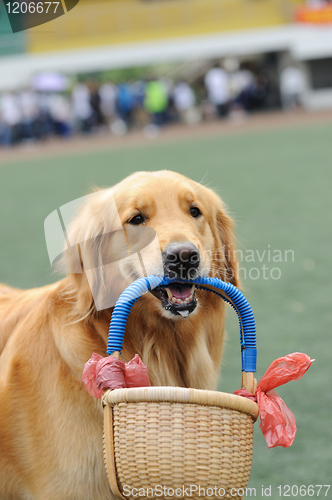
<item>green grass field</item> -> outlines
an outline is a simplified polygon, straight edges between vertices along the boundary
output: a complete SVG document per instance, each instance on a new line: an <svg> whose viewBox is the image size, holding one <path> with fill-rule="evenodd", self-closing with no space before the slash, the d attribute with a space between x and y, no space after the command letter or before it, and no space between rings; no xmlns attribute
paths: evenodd
<svg viewBox="0 0 332 500"><path fill-rule="evenodd" d="M289 383L278 391L295 415L299 429L292 448L268 449L257 423L255 430L254 458L249 487L256 488L256 498L262 498L261 488L272 486L272 499L280 498L277 486L326 485L331 483L332 445L332 356L331 351L332 295L331 236L332 124L255 132L239 132L229 135L191 140L147 144L133 147L106 149L91 153L62 155L2 164L0 188L1 242L0 281L25 288L43 285L55 279L49 264L43 232L43 221L48 214L61 205L87 193L93 185L110 186L134 171L168 169L180 172L216 190L227 203L236 222L238 239L245 258L241 261L244 291L254 310L258 333L258 380L275 358L296 351L304 352L317 360L301 381ZM241 379L237 321L230 310L227 339L219 388L230 393L240 387ZM325 497L326 488L322 488L318 498L332 498L332 487Z"/></svg>

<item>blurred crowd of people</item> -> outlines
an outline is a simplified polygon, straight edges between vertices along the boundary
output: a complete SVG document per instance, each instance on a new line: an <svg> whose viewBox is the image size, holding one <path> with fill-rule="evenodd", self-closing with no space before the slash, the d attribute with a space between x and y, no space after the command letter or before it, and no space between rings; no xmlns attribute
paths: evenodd
<svg viewBox="0 0 332 500"><path fill-rule="evenodd" d="M115 135L122 135L132 128L142 128L148 136L157 134L161 127L168 124L181 122L191 124L215 118L225 118L234 113L248 113L253 111L276 108L281 105L286 108L300 105L300 96L304 88L304 79L299 69L294 67L288 67L281 73L279 82L275 82L265 71L255 74L248 69L242 68L232 72L226 71L220 64L216 64L192 86L185 80L173 81L169 78L126 82L116 85L110 82L99 84L92 82L77 82L70 91L50 92L25 88L18 91L4 92L0 95L0 146L10 146L19 143L40 140L55 136L66 138L76 134L88 134L101 131L109 131Z"/></svg>

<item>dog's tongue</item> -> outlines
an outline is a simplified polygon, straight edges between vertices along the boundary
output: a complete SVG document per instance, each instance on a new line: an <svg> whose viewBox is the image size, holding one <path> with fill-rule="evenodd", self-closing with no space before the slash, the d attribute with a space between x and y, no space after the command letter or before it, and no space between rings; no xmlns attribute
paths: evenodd
<svg viewBox="0 0 332 500"><path fill-rule="evenodd" d="M190 296L191 292L191 286L180 286L172 285L168 287L174 297L183 300Z"/></svg>

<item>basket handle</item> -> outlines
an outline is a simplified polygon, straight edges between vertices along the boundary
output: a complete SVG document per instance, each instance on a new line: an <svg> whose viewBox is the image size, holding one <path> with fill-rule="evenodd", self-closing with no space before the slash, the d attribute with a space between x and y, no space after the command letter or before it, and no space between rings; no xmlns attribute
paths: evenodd
<svg viewBox="0 0 332 500"><path fill-rule="evenodd" d="M256 349L256 330L254 316L250 305L245 297L236 287L217 278L205 277L200 277L189 280L174 280L164 277L152 275L140 278L131 284L120 296L114 308L110 324L107 351L109 355L119 355L122 349L127 320L134 303L145 293L158 286L165 286L173 282L177 282L195 284L196 288L205 290L216 294L232 306L238 315L240 327L241 360L242 364L242 386L251 392L255 392L255 380L252 373L256 371L257 350Z"/></svg>

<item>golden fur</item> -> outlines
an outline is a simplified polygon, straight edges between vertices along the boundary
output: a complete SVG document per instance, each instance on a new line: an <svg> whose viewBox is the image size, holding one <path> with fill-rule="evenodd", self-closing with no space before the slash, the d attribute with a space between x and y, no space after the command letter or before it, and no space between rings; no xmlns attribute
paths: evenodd
<svg viewBox="0 0 332 500"><path fill-rule="evenodd" d="M96 311L85 273L70 273L63 280L43 288L23 291L3 286L0 290L0 410L0 500L104 500L112 498L104 468L102 446L102 413L100 402L89 395L81 381L83 366L94 352L106 356L106 345L111 309ZM199 249L207 274L237 283L232 224L219 197L212 191L176 173L164 171L152 173L142 172L133 175L111 188L123 226L137 211L144 211L148 218L145 224L155 229L162 251L173 241L191 241ZM198 308L185 319L167 317L157 298L148 293L136 303L128 320L122 357L126 362L138 353L148 367L152 385L173 385L209 389L214 389L217 382L221 358L224 333L224 302L214 295L197 291ZM82 241L107 230L109 223L108 196L101 190L83 208L71 226L70 235ZM199 206L204 215L196 220L189 214L192 202ZM66 264L70 271L70 259Z"/></svg>

